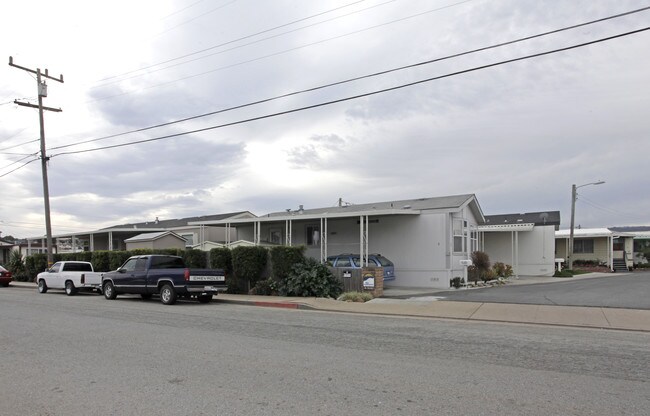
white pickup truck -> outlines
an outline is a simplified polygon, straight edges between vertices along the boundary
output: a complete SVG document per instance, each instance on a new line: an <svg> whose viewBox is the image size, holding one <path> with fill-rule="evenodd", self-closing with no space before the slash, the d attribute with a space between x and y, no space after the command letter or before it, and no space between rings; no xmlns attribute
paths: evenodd
<svg viewBox="0 0 650 416"><path fill-rule="evenodd" d="M88 291L96 291L101 293L102 278L101 273L94 272L92 264L88 262L76 261L61 261L55 263L52 267L43 272L38 274L36 278L39 293L46 293L48 289L64 289L67 296L72 296L81 290Z"/></svg>

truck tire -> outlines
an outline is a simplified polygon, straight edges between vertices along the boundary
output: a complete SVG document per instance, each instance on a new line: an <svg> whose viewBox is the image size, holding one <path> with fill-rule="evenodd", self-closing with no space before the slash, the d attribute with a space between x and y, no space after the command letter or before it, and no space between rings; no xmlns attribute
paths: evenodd
<svg viewBox="0 0 650 416"><path fill-rule="evenodd" d="M44 280L42 279L38 281L38 292L41 293L46 293L48 289L48 288Z"/></svg>
<svg viewBox="0 0 650 416"><path fill-rule="evenodd" d="M72 281L66 281L65 286L65 291L66 295L71 296L75 295L77 292L77 290L74 285Z"/></svg>
<svg viewBox="0 0 650 416"><path fill-rule="evenodd" d="M166 284L161 287L160 294L161 302L166 305L172 305L176 302L177 296L177 295L174 289L171 285L167 284Z"/></svg>
<svg viewBox="0 0 650 416"><path fill-rule="evenodd" d="M203 304L208 303L212 300L213 296L213 295L209 294L211 295L201 295L197 296L197 300L201 303Z"/></svg>
<svg viewBox="0 0 650 416"><path fill-rule="evenodd" d="M104 283L103 288L104 297L108 300L112 300L116 299L117 295L117 293L114 286L112 282L109 281Z"/></svg>

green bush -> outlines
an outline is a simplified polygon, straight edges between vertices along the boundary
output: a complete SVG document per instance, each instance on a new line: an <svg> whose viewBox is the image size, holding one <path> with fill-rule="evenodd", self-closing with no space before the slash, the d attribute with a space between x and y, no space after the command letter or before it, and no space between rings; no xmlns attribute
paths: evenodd
<svg viewBox="0 0 650 416"><path fill-rule="evenodd" d="M48 268L47 259L47 254L41 253L37 253L32 255L25 258L25 265L27 274L29 278L28 281L33 281L37 274L44 271Z"/></svg>
<svg viewBox="0 0 650 416"><path fill-rule="evenodd" d="M270 249L272 272L272 277L276 280L283 280L291 274L292 267L297 263L303 262L305 247L303 246L275 246Z"/></svg>
<svg viewBox="0 0 650 416"><path fill-rule="evenodd" d="M241 246L233 249L231 254L232 256L232 264L234 277L239 288L242 289L245 283L246 289L243 293L248 293L251 287L255 286L256 282L260 280L263 272L267 263L268 252L266 248L259 246Z"/></svg>
<svg viewBox="0 0 650 416"><path fill-rule="evenodd" d="M249 292L250 295L254 295L267 296L276 295L277 293L278 282L271 278L267 279L259 280L253 288Z"/></svg>
<svg viewBox="0 0 650 416"><path fill-rule="evenodd" d="M137 249L134 249L129 251L131 254L131 256L137 256L150 255L154 253L154 250L145 248L141 248Z"/></svg>
<svg viewBox="0 0 650 416"><path fill-rule="evenodd" d="M311 258L305 258L303 262L295 264L290 275L283 281L279 283L279 294L286 296L299 296L306 297L310 296L336 298L343 292L343 285L341 281L332 274L326 266Z"/></svg>
<svg viewBox="0 0 650 416"><path fill-rule="evenodd" d="M182 256L187 267L190 268L203 269L207 268L208 258L208 254L204 251L196 249L188 249L184 251L183 256Z"/></svg>
<svg viewBox="0 0 650 416"><path fill-rule="evenodd" d="M492 267L492 269L497 277L502 277L507 278L512 276L513 274L512 266L501 262L495 262Z"/></svg>
<svg viewBox="0 0 650 416"><path fill-rule="evenodd" d="M11 251L7 268L12 274L14 280L19 281L29 281L30 277L27 273L24 261L20 252L18 251Z"/></svg>
<svg viewBox="0 0 650 416"><path fill-rule="evenodd" d="M109 270L116 270L131 256L131 252L127 251L109 251Z"/></svg>
<svg viewBox="0 0 650 416"><path fill-rule="evenodd" d="M230 249L225 247L220 248L215 248L210 250L209 255L209 260L210 268L223 269L227 277L232 275L232 254Z"/></svg>
<svg viewBox="0 0 650 416"><path fill-rule="evenodd" d="M91 260L90 260L93 265L93 269L97 272L106 272L111 270L110 267L109 251L95 251L92 255Z"/></svg>
<svg viewBox="0 0 650 416"><path fill-rule="evenodd" d="M455 288L460 288L464 282L464 278L460 277L455 277L451 279L450 284L452 286Z"/></svg>

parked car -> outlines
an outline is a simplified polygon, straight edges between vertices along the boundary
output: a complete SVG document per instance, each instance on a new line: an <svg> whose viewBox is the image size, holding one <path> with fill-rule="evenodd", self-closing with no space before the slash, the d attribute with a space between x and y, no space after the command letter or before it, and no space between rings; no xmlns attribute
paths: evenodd
<svg viewBox="0 0 650 416"><path fill-rule="evenodd" d="M6 287L8 287L10 282L13 280L12 275L12 273L0 265L0 285Z"/></svg>
<svg viewBox="0 0 650 416"><path fill-rule="evenodd" d="M101 291L102 278L101 273L94 272L91 262L73 261L61 261L56 263L44 272L38 274L36 278L39 293L45 293L50 289L64 289L67 295L71 296L75 294L79 291Z"/></svg>
<svg viewBox="0 0 650 416"><path fill-rule="evenodd" d="M346 268L355 269L361 268L360 256L356 254L346 253L327 257L328 263L332 265L332 267L346 269ZM394 264L385 257L380 254L368 254L368 264L372 267L383 267L384 273L384 281L395 280Z"/></svg>

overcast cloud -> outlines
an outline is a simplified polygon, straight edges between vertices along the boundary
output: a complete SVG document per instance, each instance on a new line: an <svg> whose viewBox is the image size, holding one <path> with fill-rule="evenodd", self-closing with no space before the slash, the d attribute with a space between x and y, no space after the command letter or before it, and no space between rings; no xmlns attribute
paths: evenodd
<svg viewBox="0 0 650 416"><path fill-rule="evenodd" d="M54 234L91 230L116 224L249 210L258 215L303 205L308 208L334 205L338 198L355 203L474 193L486 215L559 209L564 229L570 222L571 185L605 180L607 184L580 188L575 222L583 227L650 225L650 204L645 167L650 153L650 31L555 54L480 70L322 107L220 128L213 127L366 93L644 28L650 23L650 10L523 42L149 130L88 142L97 139L390 69L463 52L646 7L647 1L623 0L338 0L311 2L299 0L178 0L93 2L80 0L57 3L38 0L5 4L0 21L0 57L25 67L47 69L52 76L64 75L65 84L48 81L49 93L43 104L64 111L45 115L53 230ZM39 151L38 111L13 104L14 98L36 103L36 77L8 65L0 66L0 176L0 230L3 236L30 237L45 234L40 162L36 161L14 171ZM82 153L64 154L195 131L204 131L149 142Z"/></svg>

